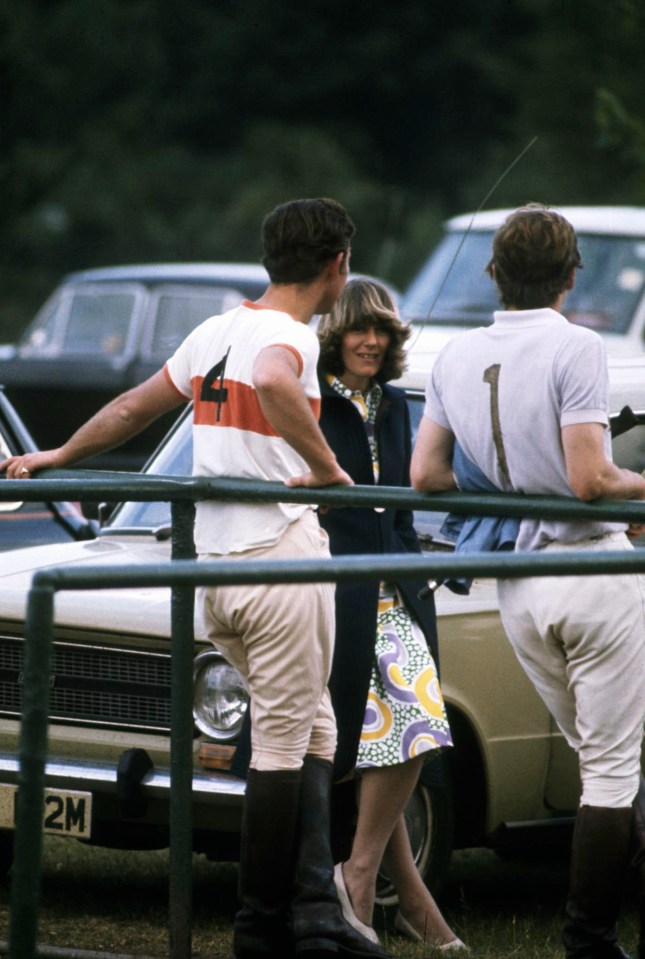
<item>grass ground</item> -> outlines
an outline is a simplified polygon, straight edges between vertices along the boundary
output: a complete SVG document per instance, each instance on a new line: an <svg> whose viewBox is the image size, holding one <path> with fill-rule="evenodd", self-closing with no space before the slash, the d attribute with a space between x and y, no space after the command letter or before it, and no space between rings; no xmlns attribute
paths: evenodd
<svg viewBox="0 0 645 959"><path fill-rule="evenodd" d="M43 873L43 886L38 940L43 945L148 957L168 956L167 853L130 853L93 849L70 841L47 837ZM562 959L559 938L568 867L565 858L532 857L514 861L502 860L489 851L468 850L455 854L450 876L440 901L445 915L463 940L470 945L473 959ZM194 865L193 914L193 956L197 959L231 959L231 917L235 909L237 869L233 864L211 864L196 856ZM400 938L392 929L392 916L382 912L374 918L383 943L396 959L431 959L440 953ZM628 902L621 926L621 939L626 948L634 948L637 933L634 907ZM9 939L8 883L0 884L0 941Z"/></svg>

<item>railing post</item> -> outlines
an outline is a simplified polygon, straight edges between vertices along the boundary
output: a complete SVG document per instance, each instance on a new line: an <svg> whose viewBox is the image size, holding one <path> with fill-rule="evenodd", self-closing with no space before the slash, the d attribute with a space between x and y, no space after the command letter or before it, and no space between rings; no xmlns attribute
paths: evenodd
<svg viewBox="0 0 645 959"><path fill-rule="evenodd" d="M42 862L44 789L48 731L50 663L53 628L53 588L36 586L30 590L26 615L23 705L19 750L20 764L11 901L11 919L9 953L12 959L35 959L37 952L37 934Z"/></svg>
<svg viewBox="0 0 645 959"><path fill-rule="evenodd" d="M192 672L194 639L193 624L194 602L194 586L173 586L171 597L171 759L169 885L169 947L171 959L190 959L192 935L192 819L193 676ZM172 560L193 559L195 555L193 532L195 508L192 501L173 501L172 506Z"/></svg>

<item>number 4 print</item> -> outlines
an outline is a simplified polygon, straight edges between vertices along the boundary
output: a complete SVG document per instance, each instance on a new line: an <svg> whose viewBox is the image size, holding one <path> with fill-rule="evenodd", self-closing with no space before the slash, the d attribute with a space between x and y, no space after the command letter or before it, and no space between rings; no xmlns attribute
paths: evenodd
<svg viewBox="0 0 645 959"><path fill-rule="evenodd" d="M225 370L228 357L230 350L230 345L222 359L215 364L204 376L200 393L200 400L204 402L212 402L217 404L216 421L220 421L221 409L222 404L226 402L228 398L228 391L223 385Z"/></svg>
<svg viewBox="0 0 645 959"><path fill-rule="evenodd" d="M508 482L511 486L510 474L504 446L499 411L499 380L501 364L493 364L484 371L483 380L491 386L490 404L491 420L493 437L498 460L500 468Z"/></svg>

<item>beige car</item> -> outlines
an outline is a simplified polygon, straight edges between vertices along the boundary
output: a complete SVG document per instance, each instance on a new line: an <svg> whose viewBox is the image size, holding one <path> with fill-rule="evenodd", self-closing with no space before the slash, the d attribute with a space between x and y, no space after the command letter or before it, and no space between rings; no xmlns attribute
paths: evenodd
<svg viewBox="0 0 645 959"><path fill-rule="evenodd" d="M56 596L55 662L51 678L51 719L47 767L45 830L92 843L130 848L159 848L168 844L170 691L169 594L164 588L61 593ZM445 783L438 786L431 763L406 813L418 860L428 881L437 881L446 870L452 848L487 846L499 850L559 840L570 825L579 792L576 761L516 661L499 623L494 581L476 580L469 596L459 597L442 588L437 592L442 680L456 746L447 754ZM155 563L169 560L170 513L168 503L124 503L112 513L95 540L18 550L0 554L0 867L6 869L11 861L14 800L21 707L24 622L27 591L36 570L63 564ZM216 860L236 859L244 783L227 770L248 701L238 673L198 639L195 646L194 751L194 849ZM190 419L181 419L146 469L151 473L188 475L191 457ZM634 410L645 409L645 357L612 368L612 406L617 412L629 401ZM409 373L403 381L415 425L423 409L423 390L432 358L411 350ZM441 516L420 512L416 520L425 550L449 548L439 532ZM623 456L642 469L638 428L623 436ZM382 902L390 899L388 885L383 882Z"/></svg>

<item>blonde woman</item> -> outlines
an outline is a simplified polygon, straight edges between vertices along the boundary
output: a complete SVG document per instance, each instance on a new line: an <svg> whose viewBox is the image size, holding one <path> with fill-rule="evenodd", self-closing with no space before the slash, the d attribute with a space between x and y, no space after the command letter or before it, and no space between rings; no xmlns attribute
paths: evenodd
<svg viewBox="0 0 645 959"><path fill-rule="evenodd" d="M415 865L402 813L416 786L424 761L452 743L436 669L436 626L433 600L418 600L423 582L403 580L392 583L339 581L336 593L336 642L330 687L337 719L339 740L335 763L337 779L356 773L358 817L350 858L336 866L335 879L346 920L377 943L372 921L377 873L382 861L398 893L399 907L394 926L400 933L448 952L466 948L446 923ZM408 486L411 449L410 421L404 394L387 383L401 375L404 365L404 343L409 335L387 290L373 281L355 280L347 284L332 313L322 318L318 328L321 350L319 368L322 402L320 426L340 465L358 485ZM326 511L320 521L329 534L331 554L420 552L410 510L345 508Z"/></svg>

